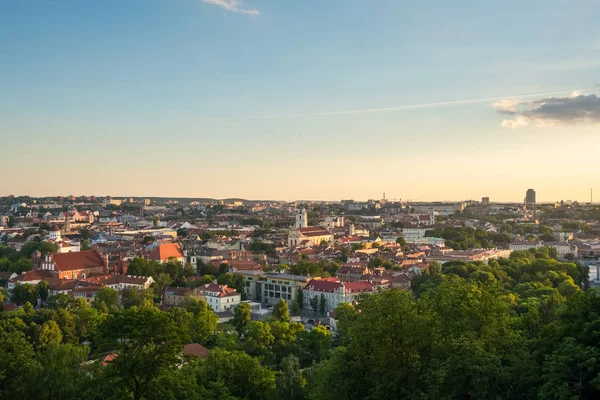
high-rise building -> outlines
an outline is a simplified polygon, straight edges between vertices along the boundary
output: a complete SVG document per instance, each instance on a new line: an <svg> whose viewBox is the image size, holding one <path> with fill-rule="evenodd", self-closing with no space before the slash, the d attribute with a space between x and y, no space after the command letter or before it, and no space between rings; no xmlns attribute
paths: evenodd
<svg viewBox="0 0 600 400"><path fill-rule="evenodd" d="M536 203L536 193L534 189L528 189L526 193L525 202L525 204L530 205L535 205Z"/></svg>
<svg viewBox="0 0 600 400"><path fill-rule="evenodd" d="M482 202L481 200L482 205L489 205L489 197L482 197Z"/></svg>

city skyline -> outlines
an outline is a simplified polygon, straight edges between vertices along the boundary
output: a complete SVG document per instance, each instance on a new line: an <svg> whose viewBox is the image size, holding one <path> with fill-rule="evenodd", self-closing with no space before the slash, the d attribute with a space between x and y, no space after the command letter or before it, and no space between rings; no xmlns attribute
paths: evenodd
<svg viewBox="0 0 600 400"><path fill-rule="evenodd" d="M144 196L339 200L345 198L369 199L384 191L392 198L460 200L488 196L494 201L522 201L526 188L535 187L541 202L564 200L589 201L589 188L595 186L600 168L595 162L598 145L600 44L600 28L595 22L600 6L585 0L571 2L564 8L560 0L538 4L513 1L475 6L466 2L410 5L390 0L369 4L361 1L280 3L263 0L139 0L90 3L65 0L53 2L3 2L0 6L0 46L5 56L2 64L0 108L0 131L4 164L12 167L4 176L0 194L55 195L68 192Z"/></svg>
<svg viewBox="0 0 600 400"><path fill-rule="evenodd" d="M85 197L124 199L132 198L137 199L175 199L198 200L240 200L252 202L266 202L270 201L277 202L317 202L338 203L350 200L360 202L373 200L377 201L425 203L430 202L444 203L476 201L474 202L482 202L486 198L486 204L528 204L532 205L541 204L550 204L563 201L566 202L578 202L588 204L600 204L597 202L593 202L592 193L588 192L589 197L587 201L583 200L563 199L551 201L540 201L536 199L531 203L527 203L527 192L525 195L525 199L521 201L514 201L510 200L502 201L492 199L488 196L482 196L478 198L448 199L439 198L435 199L419 199L395 197L390 197L383 193L384 196L375 196L367 198L361 198L325 199L303 199L305 198L293 199L261 198L248 198L239 196L221 197L193 196L172 196L150 195L136 195L86 194L61 194L42 196L44 195L11 194L0 196L0 197L11 196L17 197L26 196L34 199L43 198L67 198L72 196L76 198ZM534 199L537 193L535 192Z"/></svg>

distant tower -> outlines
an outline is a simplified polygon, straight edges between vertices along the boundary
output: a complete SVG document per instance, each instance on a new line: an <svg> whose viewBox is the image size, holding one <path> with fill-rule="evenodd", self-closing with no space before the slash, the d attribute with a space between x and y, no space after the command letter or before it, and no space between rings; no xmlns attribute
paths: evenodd
<svg viewBox="0 0 600 400"><path fill-rule="evenodd" d="M528 189L526 193L525 204L528 205L535 205L536 203L536 193L534 189Z"/></svg>
<svg viewBox="0 0 600 400"><path fill-rule="evenodd" d="M308 221L307 212L304 208L297 210L295 227L298 229L300 228L304 228L308 226Z"/></svg>
<svg viewBox="0 0 600 400"><path fill-rule="evenodd" d="M489 197L482 197L482 202L481 200L482 205L489 205Z"/></svg>

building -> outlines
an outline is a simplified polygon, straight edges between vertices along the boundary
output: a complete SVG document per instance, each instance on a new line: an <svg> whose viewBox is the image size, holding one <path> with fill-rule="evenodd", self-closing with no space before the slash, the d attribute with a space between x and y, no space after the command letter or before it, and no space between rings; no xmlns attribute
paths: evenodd
<svg viewBox="0 0 600 400"><path fill-rule="evenodd" d="M48 234L48 238L49 240L57 242L61 240L61 231L59 227L55 224L54 224L51 228Z"/></svg>
<svg viewBox="0 0 600 400"><path fill-rule="evenodd" d="M457 203L448 203L436 202L434 203L414 203L410 205L414 212L418 214L427 214L431 212L437 212L441 214L452 214L464 211L465 203L461 202Z"/></svg>
<svg viewBox="0 0 600 400"><path fill-rule="evenodd" d="M308 220L306 210L300 208L296 215L295 228L290 229L288 237L288 246L297 246L306 243L311 243L315 245L320 245L323 241L328 243L333 241L333 235L328 230L323 227L308 227Z"/></svg>
<svg viewBox="0 0 600 400"><path fill-rule="evenodd" d="M173 258L180 262L184 263L186 260L186 256L179 243L160 243L149 247L150 251L148 259L162 263L166 263L172 258Z"/></svg>
<svg viewBox="0 0 600 400"><path fill-rule="evenodd" d="M271 305L276 303L280 299L284 299L287 303L291 303L297 296L297 292L305 287L307 282L311 278L306 276L287 274L288 273L266 272L252 270L238 271L235 273L244 277L244 291L247 298L253 301Z"/></svg>
<svg viewBox="0 0 600 400"><path fill-rule="evenodd" d="M423 239L427 230L426 228L403 228L402 231L402 235L408 243L409 242L414 242Z"/></svg>
<svg viewBox="0 0 600 400"><path fill-rule="evenodd" d="M130 288L134 288L139 290L148 289L154 281L152 277L115 274L110 274L106 275L96 276L81 279L81 281L100 286L104 286L120 291Z"/></svg>
<svg viewBox="0 0 600 400"><path fill-rule="evenodd" d="M356 265L357 266L346 265L342 265L336 272L336 276L340 281L345 282L354 282L359 281L364 279L363 276L371 273L370 269L366 266Z"/></svg>
<svg viewBox="0 0 600 400"><path fill-rule="evenodd" d="M525 202L526 205L535 205L536 203L536 193L534 189L528 189L526 193Z"/></svg>
<svg viewBox="0 0 600 400"><path fill-rule="evenodd" d="M344 302L353 303L359 295L367 293L372 293L376 290L374 286L370 281L342 282L337 278L316 278L309 281L303 291L303 309L307 310L320 311L321 307L321 302L324 302L324 311L327 313L334 311L339 304Z"/></svg>
<svg viewBox="0 0 600 400"><path fill-rule="evenodd" d="M41 256L36 253L32 256L32 260L37 269L44 270L53 271L56 276L61 279L75 279L86 278L92 274L96 274L100 275L105 273L108 268L108 261L100 252L96 246L94 249L85 251L64 253L48 254L42 259Z"/></svg>
<svg viewBox="0 0 600 400"><path fill-rule="evenodd" d="M514 242L509 245L510 251L525 251L531 249L538 249L542 247L546 247L556 249L558 257L565 258L567 254L571 254L576 257L579 255L579 251L578 246L565 241L559 242L546 242L540 241L536 242L522 241Z"/></svg>
<svg viewBox="0 0 600 400"><path fill-rule="evenodd" d="M241 299L241 295L232 288L230 288L226 285L223 285L212 283L200 286L198 290L204 297L209 306L217 313L229 310L234 306L240 303Z"/></svg>
<svg viewBox="0 0 600 400"><path fill-rule="evenodd" d="M433 251L431 257L428 257L428 261L437 261L442 265L448 262L455 261L460 261L469 262L480 261L486 264L493 259L508 258L513 250L499 249L471 249L473 250L455 251ZM415 273L419 273L418 269L413 269Z"/></svg>
<svg viewBox="0 0 600 400"><path fill-rule="evenodd" d="M308 227L308 221L307 212L305 209L301 209L297 211L296 215L295 228L299 229Z"/></svg>
<svg viewBox="0 0 600 400"><path fill-rule="evenodd" d="M319 224L321 226L328 230L329 230L340 227L344 227L344 217L342 216L327 216L324 221Z"/></svg>
<svg viewBox="0 0 600 400"><path fill-rule="evenodd" d="M165 287L163 290L162 305L170 307L180 307L184 305L187 298L194 298L200 300L205 300L204 296L198 289L181 287Z"/></svg>
<svg viewBox="0 0 600 400"><path fill-rule="evenodd" d="M482 197L482 199L481 204L484 205L489 205L490 202L489 197Z"/></svg>

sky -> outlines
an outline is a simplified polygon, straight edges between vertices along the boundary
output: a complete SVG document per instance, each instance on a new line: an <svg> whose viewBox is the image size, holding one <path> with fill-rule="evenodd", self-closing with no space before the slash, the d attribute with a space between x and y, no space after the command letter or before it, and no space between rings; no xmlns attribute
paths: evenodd
<svg viewBox="0 0 600 400"><path fill-rule="evenodd" d="M600 189L600 7L598 0L415 1L303 0L0 0L0 158L2 165L0 195L85 195L201 197L294 200L326 200L382 198L419 201L477 199L488 195L491 201L522 201L528 188L536 189L538 201L589 200L590 187Z"/></svg>

